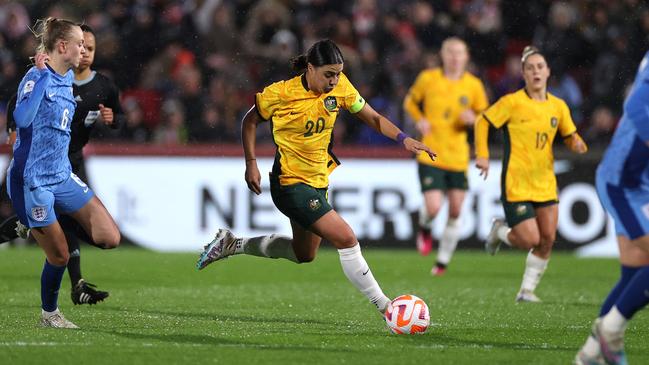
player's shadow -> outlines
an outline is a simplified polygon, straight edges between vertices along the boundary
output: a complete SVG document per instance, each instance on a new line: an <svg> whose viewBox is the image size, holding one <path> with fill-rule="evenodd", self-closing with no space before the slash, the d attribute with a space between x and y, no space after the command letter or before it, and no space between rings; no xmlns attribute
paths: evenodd
<svg viewBox="0 0 649 365"><path fill-rule="evenodd" d="M435 347L464 348L498 348L512 350L521 350L525 351L534 350L563 351L575 351L574 347L542 344L535 345L526 342L506 341L501 342L480 340L476 339L467 339L431 332L423 336L399 336L398 340L431 343L431 336Z"/></svg>
<svg viewBox="0 0 649 365"><path fill-rule="evenodd" d="M194 345L198 344L221 347L252 348L275 350L308 351L309 352L318 351L350 353L359 351L349 348L327 347L321 347L285 344L286 343L279 344L259 343L228 338L205 335L171 333L167 334L161 333L145 333L127 332L116 330L104 330L93 329L84 331L106 334L124 338L130 340L137 341L166 342L176 344L187 344Z"/></svg>
<svg viewBox="0 0 649 365"><path fill-rule="evenodd" d="M329 322L305 318L268 317L257 315L253 316L249 315L239 315L230 313L226 314L190 312L153 310L143 309L137 309L136 312L146 314L167 317L176 317L192 319L230 322L234 321L260 323L260 322L271 323L297 324L318 325L336 325L336 322ZM117 307L105 306L99 310L108 311L117 311L121 312L125 310Z"/></svg>

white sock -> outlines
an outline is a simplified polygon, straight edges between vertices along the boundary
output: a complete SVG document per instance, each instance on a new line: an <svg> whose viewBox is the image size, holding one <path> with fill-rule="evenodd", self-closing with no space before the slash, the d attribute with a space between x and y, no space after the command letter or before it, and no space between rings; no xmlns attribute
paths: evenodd
<svg viewBox="0 0 649 365"><path fill-rule="evenodd" d="M430 229L433 218L433 217L429 215L426 206L425 202L420 206L419 213L419 228L424 229Z"/></svg>
<svg viewBox="0 0 649 365"><path fill-rule="evenodd" d="M603 316L602 321L602 330L611 333L615 333L624 332L627 326L628 321L619 311L616 306L613 306L606 315Z"/></svg>
<svg viewBox="0 0 649 365"><path fill-rule="evenodd" d="M367 263L362 255L359 243L350 248L340 249L338 251L342 268L349 281L360 291L376 306L379 311L384 312L390 300L382 291L379 285L373 276Z"/></svg>
<svg viewBox="0 0 649 365"><path fill-rule="evenodd" d="M58 306L54 311L50 312L46 311L42 309L41 308L42 316L42 317L47 318L55 314L60 313L59 308L58 310Z"/></svg>
<svg viewBox="0 0 649 365"><path fill-rule="evenodd" d="M586 341L581 350L583 353L589 357L593 358L598 356L601 350L600 351L600 346L598 341L591 335L589 335Z"/></svg>
<svg viewBox="0 0 649 365"><path fill-rule="evenodd" d="M527 256L526 262L526 266L521 287L522 290L528 290L532 292L535 290L547 267L549 259L544 259L540 258L532 253L532 250L530 250Z"/></svg>
<svg viewBox="0 0 649 365"><path fill-rule="evenodd" d="M268 236L262 236L250 238L242 238L237 244L235 254L240 254L244 253L250 255L272 258L284 258L299 264L292 246L292 238L285 236L276 234L272 234Z"/></svg>
<svg viewBox="0 0 649 365"><path fill-rule="evenodd" d="M436 262L446 265L450 262L459 240L459 232L460 228L458 219L449 218L446 226L441 238L438 251Z"/></svg>
<svg viewBox="0 0 649 365"><path fill-rule="evenodd" d="M511 242L509 241L508 234L510 233L511 229L511 228L505 225L498 228L496 232L497 235L500 240L509 246L511 246Z"/></svg>

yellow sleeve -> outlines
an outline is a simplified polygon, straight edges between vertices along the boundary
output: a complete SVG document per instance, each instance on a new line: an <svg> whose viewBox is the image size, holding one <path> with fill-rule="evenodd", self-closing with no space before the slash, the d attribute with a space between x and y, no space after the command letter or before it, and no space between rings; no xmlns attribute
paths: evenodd
<svg viewBox="0 0 649 365"><path fill-rule="evenodd" d="M475 124L474 129L474 139L475 151L476 157L481 158L489 158L488 140L489 128L489 122L485 118L482 113L478 118Z"/></svg>
<svg viewBox="0 0 649 365"><path fill-rule="evenodd" d="M472 108L474 112L479 113L485 110L488 106L488 99L483 84L478 78L475 88L474 102L473 103Z"/></svg>
<svg viewBox="0 0 649 365"><path fill-rule="evenodd" d="M505 123L509 121L511 113L511 102L509 96L505 96L501 98L494 104L483 112L483 118L496 128L502 127Z"/></svg>
<svg viewBox="0 0 649 365"><path fill-rule="evenodd" d="M339 82L344 89L343 99L341 107L345 109L354 114L360 111L366 103L354 86L351 83L345 75L341 73L341 76Z"/></svg>
<svg viewBox="0 0 649 365"><path fill-rule="evenodd" d="M425 92L429 79L426 75L425 72L421 72L416 79L414 84L412 85L404 99L403 106L404 109L415 122L419 121L424 117L422 112L419 106L424 98Z"/></svg>
<svg viewBox="0 0 649 365"><path fill-rule="evenodd" d="M284 81L279 82L275 83L268 86L261 92L256 94L256 101L255 99L256 108L260 116L265 120L270 120L273 115L280 105L282 100L281 96L281 92Z"/></svg>
<svg viewBox="0 0 649 365"><path fill-rule="evenodd" d="M576 127L571 117L570 111L568 106L563 100L559 100L560 108L560 118L558 128L559 133L562 137L566 137L576 132Z"/></svg>

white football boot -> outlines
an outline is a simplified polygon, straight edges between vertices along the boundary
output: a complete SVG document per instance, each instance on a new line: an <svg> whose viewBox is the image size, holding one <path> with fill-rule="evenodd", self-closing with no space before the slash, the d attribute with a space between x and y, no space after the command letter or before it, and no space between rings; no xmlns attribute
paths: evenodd
<svg viewBox="0 0 649 365"><path fill-rule="evenodd" d="M61 312L57 309L51 314L42 313L41 322L42 327L60 328L73 329L78 329L79 327L65 318Z"/></svg>
<svg viewBox="0 0 649 365"><path fill-rule="evenodd" d="M492 221L492 226L490 231L486 238L485 243L485 251L491 255L495 255L498 251L502 242L498 237L497 232L499 228L506 225L506 223L502 218L497 218Z"/></svg>
<svg viewBox="0 0 649 365"><path fill-rule="evenodd" d="M204 246L204 249L199 258L196 264L196 269L201 270L211 263L228 257L235 253L237 240L231 232L227 229L219 229L216 234L214 240Z"/></svg>

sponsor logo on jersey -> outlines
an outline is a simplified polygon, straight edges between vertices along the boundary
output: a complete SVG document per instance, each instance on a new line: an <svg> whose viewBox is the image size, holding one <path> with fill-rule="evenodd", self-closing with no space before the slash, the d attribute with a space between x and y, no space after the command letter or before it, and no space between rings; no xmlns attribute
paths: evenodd
<svg viewBox="0 0 649 365"><path fill-rule="evenodd" d="M558 123L558 119L555 117L551 117L550 123L552 128L556 128Z"/></svg>
<svg viewBox="0 0 649 365"><path fill-rule="evenodd" d="M40 222L44 221L47 217L47 210L46 208L42 206L37 206L39 207L33 207L31 211L32 217L35 220Z"/></svg>
<svg viewBox="0 0 649 365"><path fill-rule="evenodd" d="M313 198L309 200L308 203L309 208L313 211L315 211L321 207L321 203L319 199L317 198Z"/></svg>
<svg viewBox="0 0 649 365"><path fill-rule="evenodd" d="M335 97L333 96L329 96L324 99L324 105L327 110L331 112L335 111L337 108L337 102Z"/></svg>
<svg viewBox="0 0 649 365"><path fill-rule="evenodd" d="M26 82L23 88L23 94L25 94L30 92L33 90L35 83L34 81L30 80Z"/></svg>
<svg viewBox="0 0 649 365"><path fill-rule="evenodd" d="M467 96L463 95L459 97L459 103L463 106L467 106L469 102L469 100Z"/></svg>

